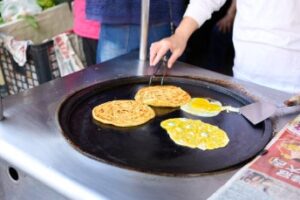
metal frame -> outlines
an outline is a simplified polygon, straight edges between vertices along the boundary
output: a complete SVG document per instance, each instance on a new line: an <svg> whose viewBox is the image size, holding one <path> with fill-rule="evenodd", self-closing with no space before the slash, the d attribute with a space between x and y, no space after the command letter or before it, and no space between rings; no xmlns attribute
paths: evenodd
<svg viewBox="0 0 300 200"><path fill-rule="evenodd" d="M76 91L93 84L115 79L136 76L149 75L149 63L138 60L138 53L135 52L95 66L80 71L66 77L57 79L16 95L6 97L3 101L5 108L4 112L6 119L0 122L0 159L22 171L28 176L38 181L30 187L38 187L39 182L64 197L70 199L121 199L125 200L134 199L187 199L206 199L229 179L237 171L235 169L207 175L192 177L171 177L152 175L120 168L91 159L75 150L65 139L60 131L56 117L57 110L62 102ZM180 76L197 77L201 79L207 79L234 86L240 90L262 99L279 103L288 98L290 94L280 92L242 81L183 63L177 62L169 74L173 76ZM275 122L274 126L280 128L296 115L290 115L279 119ZM21 187L22 182L18 182L15 187ZM0 182L4 181L0 176ZM20 194L14 193L16 197Z"/></svg>
<svg viewBox="0 0 300 200"><path fill-rule="evenodd" d="M149 14L150 4L150 0L142 0L141 11L141 19L140 36L140 41L139 58L140 60L145 61L147 58L147 42L148 38L149 20Z"/></svg>

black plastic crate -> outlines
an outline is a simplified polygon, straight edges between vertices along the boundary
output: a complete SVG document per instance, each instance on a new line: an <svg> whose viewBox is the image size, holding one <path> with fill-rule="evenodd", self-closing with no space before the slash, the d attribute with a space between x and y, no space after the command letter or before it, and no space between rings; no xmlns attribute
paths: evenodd
<svg viewBox="0 0 300 200"><path fill-rule="evenodd" d="M12 56L9 52L5 47L3 43L0 43L0 65L5 83L6 89L8 94L15 94L21 91L34 87L51 80L60 77L60 74L57 61L54 50L53 41L49 41L44 43L36 45L29 45L27 49L27 61L24 66L20 66L14 61Z"/></svg>

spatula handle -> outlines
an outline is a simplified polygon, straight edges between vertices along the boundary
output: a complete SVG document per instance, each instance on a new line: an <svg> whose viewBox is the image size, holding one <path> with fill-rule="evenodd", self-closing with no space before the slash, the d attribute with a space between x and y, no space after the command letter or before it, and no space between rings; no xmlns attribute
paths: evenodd
<svg viewBox="0 0 300 200"><path fill-rule="evenodd" d="M282 116L286 115L299 113L300 115L300 105L296 105L296 106L285 107L281 107L277 108L277 109L274 115L275 116L279 117Z"/></svg>
<svg viewBox="0 0 300 200"><path fill-rule="evenodd" d="M235 107L229 106L224 106L223 105L222 110L229 112L235 112L239 113L240 111L240 109Z"/></svg>

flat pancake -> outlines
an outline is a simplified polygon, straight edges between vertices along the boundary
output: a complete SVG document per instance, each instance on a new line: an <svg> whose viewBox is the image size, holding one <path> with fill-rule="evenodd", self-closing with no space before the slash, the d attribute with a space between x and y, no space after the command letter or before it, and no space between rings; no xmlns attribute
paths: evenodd
<svg viewBox="0 0 300 200"><path fill-rule="evenodd" d="M185 104L190 101L191 97L187 92L183 90L179 87L169 85L167 86L151 86L145 87L140 89L135 96L135 100L136 100L145 104L156 107L178 107Z"/></svg>
<svg viewBox="0 0 300 200"><path fill-rule="evenodd" d="M139 102L132 100L114 100L99 105L93 108L92 113L93 118L97 121L101 122L102 123L109 124L120 127L128 127L140 125L145 123L151 119L155 117L155 114L151 107L148 106Z"/></svg>
<svg viewBox="0 0 300 200"><path fill-rule="evenodd" d="M202 150L211 150L219 148L224 147L229 143L229 139L225 131L216 126L206 123L202 122L201 120L197 120L182 118L174 118L166 120L161 122L161 127L165 129L171 138L176 144L192 148L198 148Z"/></svg>

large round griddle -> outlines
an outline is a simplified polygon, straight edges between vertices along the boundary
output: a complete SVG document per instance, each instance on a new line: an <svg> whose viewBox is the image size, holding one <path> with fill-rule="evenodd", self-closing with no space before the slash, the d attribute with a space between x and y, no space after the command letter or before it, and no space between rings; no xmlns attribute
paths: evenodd
<svg viewBox="0 0 300 200"><path fill-rule="evenodd" d="M158 116L147 123L136 127L126 128L120 128L95 122L92 117L92 109L99 104L116 99L133 99L138 89L147 86L149 77L133 77L113 80L97 84L81 90L77 92L65 100L62 104L58 114L58 118L63 134L72 145L78 150L86 155L98 160L129 169L158 174L177 175L191 175L217 171L229 168L245 162L256 155L261 152L272 136L271 122L267 120L255 126L250 123L241 115L237 113L222 113L215 117L208 118L202 117L197 117L186 113L178 109L155 109ZM205 151L198 149L193 149L177 145L171 140L165 130L160 127L160 124L164 119L180 117L199 119L211 124L216 125L227 132L230 142L226 147L215 150ZM228 105L239 107L251 103L250 99L235 92L220 86L198 80L178 77L167 77L164 82L165 85L175 85L180 87L186 91L193 97L208 97L221 101L223 105Z"/></svg>

